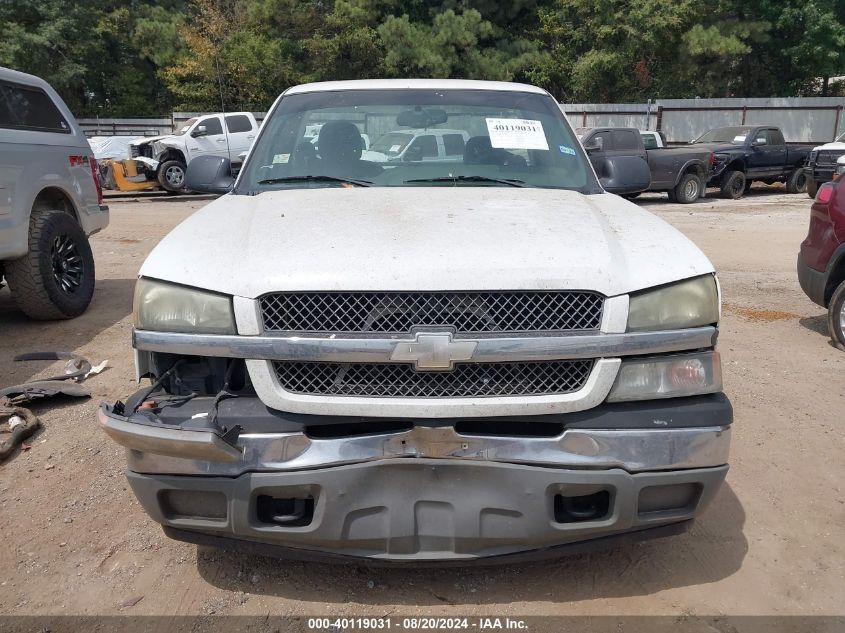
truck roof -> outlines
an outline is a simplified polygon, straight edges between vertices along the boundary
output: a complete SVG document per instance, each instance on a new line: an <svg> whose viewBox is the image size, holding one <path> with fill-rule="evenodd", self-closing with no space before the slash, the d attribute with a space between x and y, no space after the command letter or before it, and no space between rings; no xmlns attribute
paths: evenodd
<svg viewBox="0 0 845 633"><path fill-rule="evenodd" d="M359 80L316 82L294 86L285 91L285 95L318 92L350 90L395 90L402 89L453 90L480 90L526 92L538 94L548 94L545 90L532 85L508 82L469 80L441 79L374 79L370 80Z"/></svg>
<svg viewBox="0 0 845 633"><path fill-rule="evenodd" d="M43 79L37 76L25 73L8 68L0 66L0 79L21 84L35 86L42 88L50 88L49 84Z"/></svg>

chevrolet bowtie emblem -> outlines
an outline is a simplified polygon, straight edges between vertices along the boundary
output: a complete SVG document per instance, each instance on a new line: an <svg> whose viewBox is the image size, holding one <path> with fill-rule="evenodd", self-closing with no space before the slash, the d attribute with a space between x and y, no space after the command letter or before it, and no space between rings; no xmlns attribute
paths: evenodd
<svg viewBox="0 0 845 633"><path fill-rule="evenodd" d="M450 370L454 368L454 363L458 361L466 361L471 359L478 343L474 341L453 340L453 336L449 331L440 333L417 333L413 342L402 342L397 344L389 358L393 361L413 362L415 370Z"/></svg>

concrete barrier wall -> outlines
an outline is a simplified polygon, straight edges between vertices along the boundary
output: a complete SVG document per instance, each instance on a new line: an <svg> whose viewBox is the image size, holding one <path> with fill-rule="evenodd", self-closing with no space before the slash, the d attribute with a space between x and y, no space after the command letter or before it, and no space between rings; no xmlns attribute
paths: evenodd
<svg viewBox="0 0 845 633"><path fill-rule="evenodd" d="M787 141L795 143L825 143L845 133L845 98L839 97L785 98L667 99L650 103L622 104L560 104L574 127L593 127L598 126L631 127L662 131L670 143L683 143L699 136L704 132L715 127L742 125L773 125L781 128Z"/></svg>

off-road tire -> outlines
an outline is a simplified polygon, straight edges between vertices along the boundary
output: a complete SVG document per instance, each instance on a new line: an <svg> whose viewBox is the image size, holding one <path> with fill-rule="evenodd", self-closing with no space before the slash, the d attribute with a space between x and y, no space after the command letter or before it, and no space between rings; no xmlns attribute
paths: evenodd
<svg viewBox="0 0 845 633"><path fill-rule="evenodd" d="M30 219L28 253L19 259L6 262L5 267L6 278L16 304L30 318L41 320L67 319L78 316L86 310L93 295L95 280L94 260L88 239L81 227L69 213L58 210L34 210ZM67 284L69 279L73 280L68 290L61 286L62 279ZM74 268L71 275L68 268Z"/></svg>
<svg viewBox="0 0 845 633"><path fill-rule="evenodd" d="M677 185L669 193L670 200L683 204L689 204L694 202L700 197L702 186L701 181L697 175L693 173L687 173L682 175Z"/></svg>
<svg viewBox="0 0 845 633"><path fill-rule="evenodd" d="M740 199L745 192L746 180L745 174L741 171L729 171L723 176L721 183L720 192L722 197L728 199Z"/></svg>
<svg viewBox="0 0 845 633"><path fill-rule="evenodd" d="M817 182L812 177L808 177L806 185L806 191L809 197L815 199L819 186Z"/></svg>
<svg viewBox="0 0 845 633"><path fill-rule="evenodd" d="M789 175L786 182L786 188L789 194L794 194L803 193L807 190L808 184L808 179L805 174L803 168L800 167L793 170Z"/></svg>
<svg viewBox="0 0 845 633"><path fill-rule="evenodd" d="M162 188L171 193L179 193L184 191L186 168L185 164L178 160L168 160L160 165L157 174L157 179ZM175 176L181 169L181 180Z"/></svg>
<svg viewBox="0 0 845 633"><path fill-rule="evenodd" d="M829 305L828 316L828 325L831 336L837 347L845 352L845 281L842 281L834 292Z"/></svg>

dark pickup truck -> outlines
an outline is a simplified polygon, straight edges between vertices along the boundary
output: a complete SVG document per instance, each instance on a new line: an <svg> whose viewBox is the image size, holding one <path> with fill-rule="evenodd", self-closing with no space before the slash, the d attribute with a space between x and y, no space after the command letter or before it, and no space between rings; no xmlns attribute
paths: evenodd
<svg viewBox="0 0 845 633"><path fill-rule="evenodd" d="M671 201L682 203L691 203L703 195L713 161L713 154L707 150L671 147L652 149L645 149L640 133L636 128L578 128L576 131L596 171L600 176L604 172L606 159L613 156L639 156L648 164L651 174L651 181L647 191L666 191Z"/></svg>
<svg viewBox="0 0 845 633"><path fill-rule="evenodd" d="M712 129L685 147L692 148L697 147L714 153L715 161L708 186L719 187L723 198L738 199L747 192L754 180L770 184L784 182L789 193L801 193L807 190L807 178L803 168L812 146L787 145L780 129L773 126L739 126Z"/></svg>

